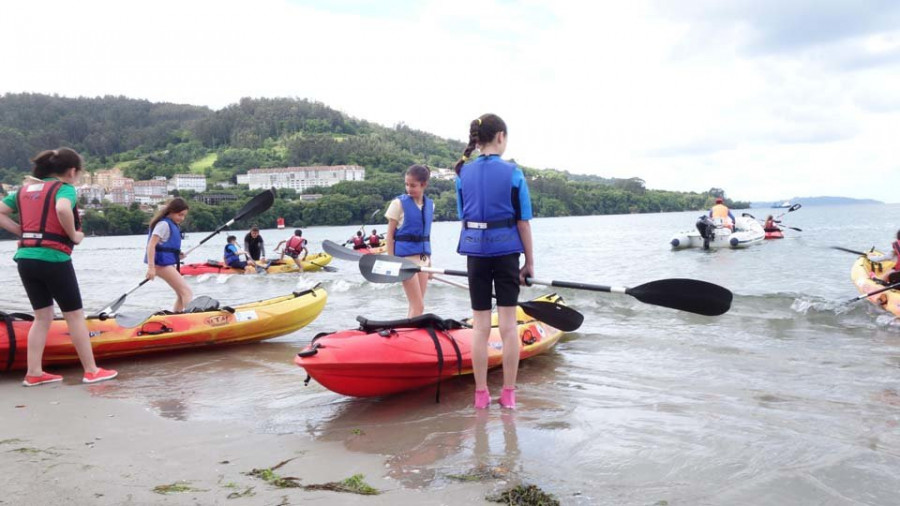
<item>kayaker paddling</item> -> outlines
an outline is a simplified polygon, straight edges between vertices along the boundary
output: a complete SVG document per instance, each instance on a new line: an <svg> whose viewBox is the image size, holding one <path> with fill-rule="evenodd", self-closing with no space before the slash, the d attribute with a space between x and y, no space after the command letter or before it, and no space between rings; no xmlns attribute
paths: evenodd
<svg viewBox="0 0 900 506"><path fill-rule="evenodd" d="M870 252L866 255L869 260L873 262L878 262L891 261L895 262L893 268L885 272L879 277L873 272L870 273L870 277L880 280L888 284L892 284L900 282L900 268L897 267L900 262L900 229L896 234L896 239L891 244L891 249L890 253L883 255L878 255Z"/></svg>
<svg viewBox="0 0 900 506"><path fill-rule="evenodd" d="M424 165L412 165L406 170L405 181L406 193L392 200L385 213L388 223L388 229L385 239L388 254L404 257L421 266L427 267L431 265L431 253L430 236L434 210L434 201L425 196L431 171ZM403 282L403 288L409 303L408 319L424 314L424 299L429 278L428 273L419 273ZM374 238L376 248L379 240L374 228L370 240L370 246Z"/></svg>
<svg viewBox="0 0 900 506"><path fill-rule="evenodd" d="M534 276L531 226L532 211L528 187L522 170L514 164L500 159L507 146L507 126L501 118L493 114L486 114L471 122L469 142L462 156L455 165L458 212L462 226L457 252L466 256L474 332L472 358L475 380L475 408L482 409L489 407L490 397L487 385L487 345L491 327L492 288L496 293L500 335L503 345L503 387L499 403L506 408L515 409L515 393L520 343L516 328L516 309L520 284L525 284L525 279ZM481 156L466 165L476 146ZM519 258L524 253L524 264L520 269Z"/></svg>
<svg viewBox="0 0 900 506"><path fill-rule="evenodd" d="M77 279L71 259L72 249L84 239L76 206L77 198L75 187L82 173L82 159L76 151L68 148L42 151L33 160L33 177L26 181L19 190L6 196L0 204L0 227L21 238L15 256L19 275L34 312L34 320L28 332L27 347L27 371L22 385L27 387L62 381L62 376L48 373L41 368L49 330L54 319L53 308L54 299L59 306L65 320L69 336L84 370L83 383L93 383L108 380L117 376L117 372L97 367L92 350ZM10 216L18 212L20 223L15 222Z"/></svg>

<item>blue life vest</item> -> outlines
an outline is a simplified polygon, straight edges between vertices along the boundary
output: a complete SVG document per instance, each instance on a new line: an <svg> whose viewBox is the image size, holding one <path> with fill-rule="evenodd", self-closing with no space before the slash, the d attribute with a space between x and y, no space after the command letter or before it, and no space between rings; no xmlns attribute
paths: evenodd
<svg viewBox="0 0 900 506"><path fill-rule="evenodd" d="M462 255L481 257L493 257L525 252L518 232L516 211L512 201L512 177L517 165L503 160L498 156L480 156L474 161L462 167L459 177L462 214L461 219L462 228L457 250Z"/></svg>
<svg viewBox="0 0 900 506"><path fill-rule="evenodd" d="M169 218L165 217L160 220L165 222L169 225L170 235L166 241L158 243L155 250L154 264L158 266L180 265L181 229ZM151 229L148 235L148 243L154 231ZM143 262L147 263L146 254Z"/></svg>
<svg viewBox="0 0 900 506"><path fill-rule="evenodd" d="M430 231L433 219L433 202L423 195L423 205L420 210L414 200L408 194L397 196L402 206L403 212L403 224L395 231L394 238L395 243L394 254L398 256L423 255L431 255L430 238Z"/></svg>
<svg viewBox="0 0 900 506"><path fill-rule="evenodd" d="M227 244L224 249L224 257L226 265L231 265L235 262L241 262L240 257L236 254L237 247L231 244Z"/></svg>

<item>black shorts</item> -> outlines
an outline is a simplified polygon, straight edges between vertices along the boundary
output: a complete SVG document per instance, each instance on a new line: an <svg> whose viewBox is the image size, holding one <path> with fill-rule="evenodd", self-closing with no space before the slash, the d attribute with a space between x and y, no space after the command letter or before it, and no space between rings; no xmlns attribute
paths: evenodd
<svg viewBox="0 0 900 506"><path fill-rule="evenodd" d="M246 268L248 264L248 262L244 261L234 261L230 263L229 262L228 267L238 269L242 269L242 270Z"/></svg>
<svg viewBox="0 0 900 506"><path fill-rule="evenodd" d="M519 252L497 257L481 257L467 256L467 263L469 290L472 309L477 311L490 310L492 306L491 294L494 289L497 297L497 306L509 307L517 305L519 293Z"/></svg>
<svg viewBox="0 0 900 506"><path fill-rule="evenodd" d="M33 309L37 310L52 306L54 299L63 313L78 310L83 308L79 287L73 265L71 260L63 262L50 262L32 259L17 259L18 271L24 287Z"/></svg>

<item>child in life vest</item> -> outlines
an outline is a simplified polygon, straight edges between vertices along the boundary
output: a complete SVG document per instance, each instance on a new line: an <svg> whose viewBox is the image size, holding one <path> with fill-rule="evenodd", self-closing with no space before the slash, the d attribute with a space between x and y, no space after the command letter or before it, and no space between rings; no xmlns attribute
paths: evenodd
<svg viewBox="0 0 900 506"><path fill-rule="evenodd" d="M275 249L278 250L284 245L279 261L283 260L284 256L289 256L297 262L305 260L308 254L307 246L308 242L305 238L302 237L302 229L295 229L294 235L287 240L280 241ZM299 256L302 252L302 257Z"/></svg>
<svg viewBox="0 0 900 506"><path fill-rule="evenodd" d="M227 244L224 249L224 261L226 265L232 268L244 270L247 273L255 273L257 264L250 258L247 252L238 248L237 243L237 237L233 235L229 235L227 238ZM245 261L241 260L240 255L242 255L249 258Z"/></svg>
<svg viewBox="0 0 900 506"><path fill-rule="evenodd" d="M53 320L53 302L58 304L65 320L69 335L84 370L82 383L93 383L109 380L117 376L117 371L100 368L96 365L85 319L79 287L71 258L72 249L84 239L76 205L77 199L75 187L82 172L82 159L78 153L68 147L40 152L33 160L33 177L29 177L17 192L8 194L0 204L0 227L21 238L14 257L19 275L34 312L34 320L29 330L27 340L27 371L22 384L27 387L62 381L62 376L45 372L42 368L42 359L50 327ZM19 213L19 224L10 217L13 213Z"/></svg>
<svg viewBox="0 0 900 506"><path fill-rule="evenodd" d="M157 276L161 278L175 291L176 299L173 308L174 312L181 312L192 299L192 290L179 272L180 262L184 256L180 249L182 237L180 226L186 218L189 208L185 200L180 197L175 197L156 213L150 222L148 238L144 262L148 264L146 278L152 280Z"/></svg>
<svg viewBox="0 0 900 506"><path fill-rule="evenodd" d="M490 402L487 380L487 343L491 329L491 291L495 291L503 355L503 387L499 401L502 408L516 409L515 394L520 342L516 322L516 310L520 285L534 275L531 226L532 211L528 188L523 172L516 165L501 158L507 148L507 126L501 118L493 114L485 114L470 123L469 143L454 168L456 173L457 207L462 227L457 252L466 256L471 304L473 310L474 334L472 356L475 384L475 408L486 409ZM466 164L476 147L481 155ZM524 263L520 268L519 259L524 253Z"/></svg>
<svg viewBox="0 0 900 506"><path fill-rule="evenodd" d="M422 165L413 165L407 169L405 177L406 194L399 196L391 201L385 213L388 222L388 230L385 239L388 254L407 258L421 266L431 266L430 258L431 254L430 235L434 209L434 201L424 195L430 176L430 170ZM420 272L403 282L403 288L409 302L408 319L424 313L424 298L430 274ZM373 229L373 236L377 237Z"/></svg>

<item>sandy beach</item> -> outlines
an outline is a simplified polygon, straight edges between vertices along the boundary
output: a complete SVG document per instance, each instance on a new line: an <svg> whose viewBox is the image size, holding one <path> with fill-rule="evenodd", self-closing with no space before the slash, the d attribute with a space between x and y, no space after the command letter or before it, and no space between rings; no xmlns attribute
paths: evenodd
<svg viewBox="0 0 900 506"><path fill-rule="evenodd" d="M70 370L64 383L23 389L17 373L5 374L0 381L0 455L2 497L0 504L219 504L284 505L317 501L324 504L481 504L497 483L452 483L437 489L408 489L385 474L387 455L352 453L342 443L315 441L303 434L273 434L254 431L251 424L171 420L133 402L102 397L104 389L115 387L113 382L88 386L75 382L76 372ZM252 470L270 468L288 460L273 473L283 477L295 477L300 486L341 481L356 474L363 474L365 482L382 492L376 496L297 488L281 488L249 474Z"/></svg>

